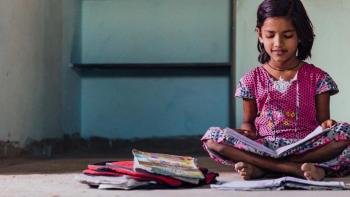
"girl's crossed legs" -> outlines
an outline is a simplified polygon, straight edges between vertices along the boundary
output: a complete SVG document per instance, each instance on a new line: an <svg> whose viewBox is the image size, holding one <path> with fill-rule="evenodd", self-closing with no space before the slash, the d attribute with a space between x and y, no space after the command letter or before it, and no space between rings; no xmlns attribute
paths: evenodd
<svg viewBox="0 0 350 197"><path fill-rule="evenodd" d="M320 180L324 178L326 174L325 169L316 166L311 163L318 162L324 162L334 158L350 145L350 140L336 142L336 140L324 146L300 155L294 155L280 159L275 159L262 156L237 149L231 146L217 143L213 140L207 140L205 144L207 148L223 156L236 163L235 165L235 169L243 179L249 179L258 178L264 175L267 171L290 174L299 177L303 177L309 180Z"/></svg>

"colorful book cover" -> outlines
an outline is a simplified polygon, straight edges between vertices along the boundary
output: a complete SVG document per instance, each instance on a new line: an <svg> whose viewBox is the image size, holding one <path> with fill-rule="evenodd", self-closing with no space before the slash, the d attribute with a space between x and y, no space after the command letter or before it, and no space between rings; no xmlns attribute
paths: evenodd
<svg viewBox="0 0 350 197"><path fill-rule="evenodd" d="M144 170L151 173L159 174L169 176L193 183L198 183L199 180L205 178L203 174L199 169L195 158L188 156L182 156L166 154L145 152L134 149L133 148L132 152L134 156L134 171L140 170Z"/></svg>

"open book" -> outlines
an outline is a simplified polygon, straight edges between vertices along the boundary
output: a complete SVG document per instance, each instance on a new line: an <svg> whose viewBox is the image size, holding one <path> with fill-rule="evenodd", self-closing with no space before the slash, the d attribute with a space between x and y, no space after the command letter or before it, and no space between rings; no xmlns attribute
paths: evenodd
<svg viewBox="0 0 350 197"><path fill-rule="evenodd" d="M199 181L205 178L203 174L199 169L196 162L195 158L187 156L169 155L170 154L153 153L145 152L134 149L133 148L132 152L134 156L134 170L136 171L143 170L152 173L168 176L187 182L197 184L199 183Z"/></svg>
<svg viewBox="0 0 350 197"><path fill-rule="evenodd" d="M224 190L239 190L243 191L254 190L280 190L291 189L314 190L348 190L350 186L341 181L313 181L291 177L282 177L277 179L258 180L246 181L236 181L224 182L216 184L212 184L211 187L212 188Z"/></svg>
<svg viewBox="0 0 350 197"><path fill-rule="evenodd" d="M236 139L237 139L244 144L251 147L263 152L272 157L277 158L281 157L281 155L287 151L300 145L312 139L321 134L328 132L331 129L324 129L320 126L318 126L314 131L309 134L304 138L296 142L279 148L275 150L271 149L267 147L262 144L260 144L253 140L241 134L234 130L229 128L225 128L225 132L227 136L232 136Z"/></svg>

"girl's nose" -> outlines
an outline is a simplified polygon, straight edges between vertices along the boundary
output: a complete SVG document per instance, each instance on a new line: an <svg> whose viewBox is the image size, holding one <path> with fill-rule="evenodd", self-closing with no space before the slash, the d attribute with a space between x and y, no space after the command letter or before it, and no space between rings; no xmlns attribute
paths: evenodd
<svg viewBox="0 0 350 197"><path fill-rule="evenodd" d="M279 47L283 45L283 40L281 36L277 35L276 35L274 39L274 45L275 47Z"/></svg>

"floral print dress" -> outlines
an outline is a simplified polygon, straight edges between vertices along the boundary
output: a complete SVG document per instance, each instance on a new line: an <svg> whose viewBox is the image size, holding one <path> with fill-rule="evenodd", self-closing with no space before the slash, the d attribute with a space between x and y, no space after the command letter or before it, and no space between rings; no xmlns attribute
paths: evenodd
<svg viewBox="0 0 350 197"><path fill-rule="evenodd" d="M316 106L315 99L316 95L328 92L331 96L339 92L336 84L329 74L314 65L305 63L301 66L293 79L286 81L282 79L276 80L261 66L255 68L243 76L239 82L234 96L246 99L254 99L257 104L257 109L258 113L254 123L259 137L258 142L270 148L275 149L295 142L303 138L315 129L319 124L316 119ZM338 123L328 132L319 136L308 142L291 150L286 152L283 156L294 154L301 154L305 152L325 145L333 141L350 140L350 125L347 123ZM246 146L239 141L231 136L225 134L227 130L217 127L210 127L202 138L203 142L210 139L239 149L265 156L261 151ZM315 164L328 170L334 174L341 175L347 174L350 170L350 145L340 155L329 161ZM221 163L233 166L233 162L222 157L207 149L204 143L204 147L212 158Z"/></svg>

